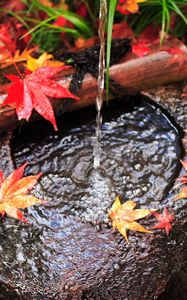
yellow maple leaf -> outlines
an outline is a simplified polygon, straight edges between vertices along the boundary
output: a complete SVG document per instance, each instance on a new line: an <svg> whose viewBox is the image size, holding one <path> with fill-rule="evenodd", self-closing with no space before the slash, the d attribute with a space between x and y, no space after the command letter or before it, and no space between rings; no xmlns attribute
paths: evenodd
<svg viewBox="0 0 187 300"><path fill-rule="evenodd" d="M184 188L183 188L175 198L174 200L186 199L187 197L187 187L186 187Z"/></svg>
<svg viewBox="0 0 187 300"><path fill-rule="evenodd" d="M51 67L58 67L64 65L64 63L62 62L53 60L53 55L46 52L45 52L38 57L39 58L34 58L31 56L28 57L26 65L27 69L33 72L42 67L50 66Z"/></svg>
<svg viewBox="0 0 187 300"><path fill-rule="evenodd" d="M116 198L109 213L109 217L111 218L112 222L112 226L118 230L125 238L127 242L128 243L129 243L127 235L127 230L131 230L148 233L152 233L152 232L148 230L138 223L137 224L136 220L141 219L145 217L153 212L152 210L144 209L134 209L136 205L136 203L132 201L127 201L123 204L121 204L119 197L116 197Z"/></svg>
<svg viewBox="0 0 187 300"><path fill-rule="evenodd" d="M1 69L9 66L15 63L17 63L27 61L27 60L30 56L31 53L35 50L36 50L36 47L31 49L26 49L22 52L20 54L20 50L16 50L15 54L13 55L15 56L7 56L1 57L0 55L0 65L1 65L0 67Z"/></svg>

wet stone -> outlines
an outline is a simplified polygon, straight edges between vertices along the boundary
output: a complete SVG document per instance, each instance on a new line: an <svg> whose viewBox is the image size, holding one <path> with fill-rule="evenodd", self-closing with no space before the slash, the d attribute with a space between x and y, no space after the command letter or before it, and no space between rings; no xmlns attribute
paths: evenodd
<svg viewBox="0 0 187 300"><path fill-rule="evenodd" d="M104 112L104 119L102 131L102 146L101 169L96 172L93 168L93 138L95 131L95 107L62 116L58 121L59 131L54 133L46 122L37 122L21 128L14 132L14 137L12 141L12 153L16 167L28 160L30 164L26 170L26 175L43 171L43 176L32 193L48 201L46 205L35 206L28 209L25 214L30 221L30 225L7 218L1 222L0 231L1 244L0 255L0 282L17 292L25 300L36 300L40 299L51 300L81 300L85 299L104 300L124 299L133 300L155 300L164 289L169 277L179 269L187 252L182 246L185 242L182 225L177 232L167 238L164 234L156 234L161 237L156 239L153 235L129 232L129 239L132 244L128 245L118 233L113 233L108 220L107 215L116 195L121 195L124 201L130 198L143 206L150 207L161 207L169 192L179 172L179 159L181 152L178 130L163 112L153 105L138 99L131 99L130 102L120 101L109 103ZM180 257L176 252L175 247L180 247ZM131 102L135 102L133 106L129 107ZM187 214L183 211L183 216Z"/></svg>

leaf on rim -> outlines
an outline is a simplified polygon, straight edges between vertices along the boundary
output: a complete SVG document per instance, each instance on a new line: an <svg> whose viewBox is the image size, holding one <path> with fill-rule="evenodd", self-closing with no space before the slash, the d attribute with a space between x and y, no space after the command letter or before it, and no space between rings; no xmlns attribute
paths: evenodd
<svg viewBox="0 0 187 300"><path fill-rule="evenodd" d="M45 52L42 54L37 58L35 58L30 55L28 57L26 61L26 65L25 65L27 69L33 72L42 67L50 66L51 67L59 67L64 65L64 63L60 61L57 61L53 59L53 55L46 52Z"/></svg>
<svg viewBox="0 0 187 300"><path fill-rule="evenodd" d="M149 44L144 41L139 40L139 41L133 44L132 47L132 53L138 56L138 57L142 57L150 53L151 51L150 47L147 45Z"/></svg>
<svg viewBox="0 0 187 300"><path fill-rule="evenodd" d="M8 79L12 81L11 85L7 87L8 94L3 103L2 106L8 105L12 106L16 108L16 112L19 120L24 119L28 121L32 113L33 108L47 120L53 124L55 130L57 130L57 127L53 109L48 97L52 97L61 99L64 98L70 98L76 100L80 99L54 80L54 77L61 71L69 68L69 66L53 67L49 67L38 68L36 71L30 74L25 76L23 79L15 75L5 75Z"/></svg>

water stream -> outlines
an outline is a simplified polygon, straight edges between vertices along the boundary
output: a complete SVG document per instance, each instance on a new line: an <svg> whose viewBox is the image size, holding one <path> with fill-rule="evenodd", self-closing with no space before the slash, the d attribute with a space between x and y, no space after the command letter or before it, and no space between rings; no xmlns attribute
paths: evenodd
<svg viewBox="0 0 187 300"><path fill-rule="evenodd" d="M95 141L93 149L94 161L94 168L97 169L100 167L101 153L101 134L102 116L101 111L103 103L104 86L105 78L105 28L107 20L107 4L106 0L101 0L100 2L99 23L99 30L98 30L100 41L100 50L98 74L98 83L97 81L98 89L98 95L96 99L96 107L97 111L96 124L96 128Z"/></svg>

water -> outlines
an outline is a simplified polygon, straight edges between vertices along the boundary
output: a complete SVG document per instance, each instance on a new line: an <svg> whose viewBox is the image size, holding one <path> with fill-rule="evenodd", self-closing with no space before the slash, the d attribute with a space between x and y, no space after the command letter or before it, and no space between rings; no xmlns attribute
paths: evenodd
<svg viewBox="0 0 187 300"><path fill-rule="evenodd" d="M178 138L177 134L160 111L147 104L138 105L133 111L127 111L123 101L114 100L103 112L103 122L102 129L103 135L101 143L103 150L100 169L93 170L93 142L90 136L94 136L95 126L95 109L91 108L84 111L74 113L69 116L62 116L62 129L56 134L48 128L45 122L40 134L33 124L30 132L22 129L21 134L15 137L16 146L14 154L17 166L28 160L31 164L27 169L27 174L37 173L41 171L44 173L35 191L38 196L49 201L49 209L55 209L57 214L71 216L85 222L95 224L109 222L107 213L111 206L116 195L121 195L126 199L132 199L147 206L152 202L157 206L160 200L165 197L175 175L175 170L178 158L176 142ZM35 137L32 142L31 133Z"/></svg>
<svg viewBox="0 0 187 300"><path fill-rule="evenodd" d="M101 0L100 2L99 23L99 30L98 30L100 41L100 50L98 74L98 79L97 83L98 87L98 95L96 99L96 105L97 113L96 122L96 126L95 141L93 150L94 160L94 168L97 169L100 167L101 153L101 132L102 118L101 111L103 103L104 90L105 74L105 28L107 20L107 4L106 0Z"/></svg>

